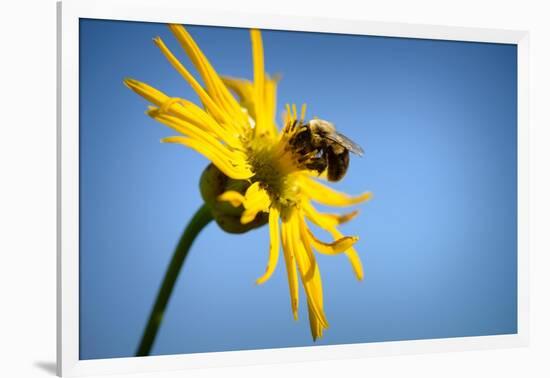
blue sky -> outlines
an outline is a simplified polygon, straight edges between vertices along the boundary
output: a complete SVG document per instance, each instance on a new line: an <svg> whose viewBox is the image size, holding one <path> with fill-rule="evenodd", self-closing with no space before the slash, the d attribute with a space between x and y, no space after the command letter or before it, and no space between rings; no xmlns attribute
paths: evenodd
<svg viewBox="0 0 550 378"><path fill-rule="evenodd" d="M365 151L363 158L352 157L349 174L334 187L352 193L372 190L375 199L360 206L361 216L343 227L343 233L360 236L357 246L365 267L365 280L357 283L344 256L318 256L325 293L325 307L330 326L321 340L312 343L305 306L301 306L297 323L291 317L284 264L280 264L272 279L260 287L253 283L265 270L269 242L266 227L241 235L229 235L211 223L198 238L176 285L152 354L169 354L516 333L517 329L517 186L517 120L517 49L512 45L271 31L263 31L266 71L281 74L278 101L280 111L285 103L308 103L308 115L333 121L340 131L359 143ZM127 76L144 81L173 96L197 99L185 81L174 71L151 41L159 34L189 68L189 62L164 24L80 20L80 359L133 356L163 274L182 229L201 203L197 182L208 161L182 146L161 144L158 140L173 133L144 115L147 103L121 84ZM250 78L252 74L249 32L245 29L194 27L188 29L221 74Z"/></svg>

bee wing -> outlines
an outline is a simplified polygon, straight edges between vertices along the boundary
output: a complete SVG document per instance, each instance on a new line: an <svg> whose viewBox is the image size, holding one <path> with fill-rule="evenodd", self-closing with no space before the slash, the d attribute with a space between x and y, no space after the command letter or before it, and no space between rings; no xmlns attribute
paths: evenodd
<svg viewBox="0 0 550 378"><path fill-rule="evenodd" d="M340 133L336 132L333 133L327 136L327 138L339 144L354 153L360 156L364 155L364 150L356 143L354 142L344 135Z"/></svg>

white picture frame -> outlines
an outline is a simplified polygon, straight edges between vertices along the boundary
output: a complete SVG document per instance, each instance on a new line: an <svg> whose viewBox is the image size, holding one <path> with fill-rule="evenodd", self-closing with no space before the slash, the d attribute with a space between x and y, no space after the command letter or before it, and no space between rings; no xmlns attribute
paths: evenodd
<svg viewBox="0 0 550 378"><path fill-rule="evenodd" d="M218 12L185 8L179 0L150 1L146 0L98 2L92 0L66 1L58 4L58 175L58 217L57 284L58 295L57 338L57 373L61 376L77 376L107 374L138 373L177 370L192 368L246 365L250 364L351 358L416 353L426 353L527 346L529 330L528 317L529 306L528 257L528 120L529 34L523 31L465 28L444 26L403 24L307 17L292 17L274 14L248 14L244 12ZM254 27L262 29L287 30L448 40L516 44L518 53L518 291L518 333L513 335L486 336L446 339L369 343L361 344L225 352L90 360L79 360L79 127L79 18L191 24L213 26Z"/></svg>

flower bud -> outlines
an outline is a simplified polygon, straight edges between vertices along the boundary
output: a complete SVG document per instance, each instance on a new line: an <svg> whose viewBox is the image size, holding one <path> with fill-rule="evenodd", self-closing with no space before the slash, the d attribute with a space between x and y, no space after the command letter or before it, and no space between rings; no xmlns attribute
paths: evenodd
<svg viewBox="0 0 550 378"><path fill-rule="evenodd" d="M244 206L235 207L228 202L218 200L218 196L229 190L236 191L244 195L251 183L244 180L236 180L227 176L222 172L213 164L209 164L203 172L200 179L200 189L201 195L205 203L210 209L213 217L219 226L225 231L229 233L243 233L255 228L265 225L268 221L268 213L259 212L252 222L245 224L241 224L240 217L244 210Z"/></svg>

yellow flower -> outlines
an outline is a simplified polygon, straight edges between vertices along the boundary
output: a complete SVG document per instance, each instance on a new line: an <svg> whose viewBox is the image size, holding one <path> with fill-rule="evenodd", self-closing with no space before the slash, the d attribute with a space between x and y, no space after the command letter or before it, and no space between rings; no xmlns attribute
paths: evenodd
<svg viewBox="0 0 550 378"><path fill-rule="evenodd" d="M200 98L202 107L184 99L169 96L146 84L133 79L125 79L125 85L153 104L148 111L149 116L175 130L181 135L164 138L162 142L182 144L202 154L228 177L237 180L247 180L250 184L244 194L229 189L218 197L218 201L226 201L236 207L244 206L240 221L244 224L252 222L260 212L268 213L270 241L269 256L266 271L256 282L261 285L270 278L276 267L281 243L288 279L293 316L297 320L299 296L298 292L298 276L306 292L311 332L315 341L329 325L324 310L321 278L314 252L332 255L343 253L347 256L358 279L363 279L363 268L357 252L353 247L358 237L341 235L337 227L356 216L357 211L342 215L321 213L312 205L312 201L328 206L348 206L360 203L370 198L370 192L354 197L333 190L317 180L317 172L308 171L288 143L305 116L305 105L299 118L295 106L286 106L285 125L279 132L275 122L277 80L265 74L262 38L259 30L251 30L253 65L253 81L220 77L185 28L179 25L169 25L171 30L200 74L203 85L183 66L158 36L154 41L166 58L191 86ZM333 241L324 243L312 234L306 219L332 235Z"/></svg>

